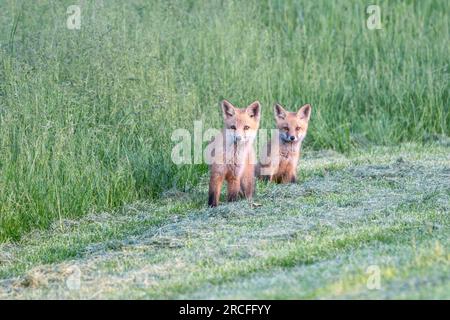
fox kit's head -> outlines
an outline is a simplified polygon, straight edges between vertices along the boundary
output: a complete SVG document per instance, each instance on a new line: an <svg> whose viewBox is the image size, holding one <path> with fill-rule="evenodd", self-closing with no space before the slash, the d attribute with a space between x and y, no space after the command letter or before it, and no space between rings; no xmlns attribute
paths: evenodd
<svg viewBox="0 0 450 320"><path fill-rule="evenodd" d="M311 113L311 106L307 104L303 106L296 112L289 112L284 109L281 105L277 103L274 107L274 110L277 128L280 133L280 137L283 143L295 143L302 142L306 135L306 134Z"/></svg>
<svg viewBox="0 0 450 320"><path fill-rule="evenodd" d="M221 108L223 112L224 122L228 141L231 141L237 144L244 144L248 142L253 142L256 136L260 120L260 111L261 107L260 103L256 101L249 105L247 108L241 109L234 107L231 103L224 99L221 104Z"/></svg>

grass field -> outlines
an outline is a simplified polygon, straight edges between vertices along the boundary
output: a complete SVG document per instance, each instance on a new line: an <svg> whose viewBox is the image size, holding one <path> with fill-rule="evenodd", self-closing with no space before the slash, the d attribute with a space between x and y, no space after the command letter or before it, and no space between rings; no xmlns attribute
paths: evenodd
<svg viewBox="0 0 450 320"><path fill-rule="evenodd" d="M382 30L367 29L367 1L195 0L178 1L136 0L48 1L0 0L0 299L31 298L316 298L450 299L450 191L449 24L450 2L446 0L412 1L380 1ZM281 185L258 183L255 202L241 201L207 209L207 168L206 164L175 165L171 160L173 130L183 128L193 133L195 121L201 120L205 129L223 127L218 102L225 98L241 108L256 100L262 101L262 128L274 128L272 106L277 100L291 110L309 102L313 109L297 184ZM75 4L81 8L81 28L75 31L67 27L68 7ZM374 271L381 284L373 288Z"/></svg>
<svg viewBox="0 0 450 320"><path fill-rule="evenodd" d="M449 247L450 173L449 144L447 140L447 144L424 147L413 145L392 148L380 147L346 156L334 151L308 152L301 164L301 184L281 185L259 184L256 208L245 201L228 204L212 209L204 207L204 199L207 193L207 179L202 179L194 192L170 193L155 201L129 204L119 210L92 214L77 220L65 219L47 231L36 231L14 244L0 244L0 298L128 298L236 298L293 299L297 298L446 299L450 299L450 256ZM380 287L371 286L370 277L374 268L379 271Z"/></svg>
<svg viewBox="0 0 450 320"><path fill-rule="evenodd" d="M169 159L173 144L170 138L173 128L185 128L192 131L194 120L204 120L204 127L221 127L218 103L224 97L241 107L259 98L263 106L262 128L273 128L271 105L277 100L291 108L309 102L314 108L306 145L306 150L332 149L346 153L376 145L395 145L401 142L429 143L450 136L449 87L449 1L380 1L383 30L366 29L366 1L138 1L82 1L81 6L81 30L70 30L66 27L67 9L74 1L28 1L2 0L0 8L0 242L17 242L24 234L36 229L46 229L56 221L79 218L95 212L110 211L129 203L159 198L162 192L169 190L189 191L194 189L208 169L205 165L176 166Z"/></svg>

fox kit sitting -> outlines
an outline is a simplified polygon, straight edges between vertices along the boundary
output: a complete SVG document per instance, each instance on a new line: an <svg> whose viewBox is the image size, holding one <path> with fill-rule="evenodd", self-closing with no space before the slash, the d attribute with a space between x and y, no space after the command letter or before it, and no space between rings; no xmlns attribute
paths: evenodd
<svg viewBox="0 0 450 320"><path fill-rule="evenodd" d="M262 151L260 162L255 170L259 178L264 179L278 183L292 183L296 182L297 166L300 155L301 144L306 135L311 112L311 106L307 104L303 106L296 112L288 112L279 104L275 104L274 109L276 124L278 131L277 133Z"/></svg>
<svg viewBox="0 0 450 320"><path fill-rule="evenodd" d="M240 109L235 107L229 102L225 100L221 104L225 127L223 131L214 138L207 148L210 152L212 159L210 163L210 176L208 206L214 207L218 205L223 181L227 180L228 197L228 201L236 201L241 193L248 199L252 198L254 191L254 179L256 160L253 144L258 130L260 119L260 112L261 106L257 100L244 109Z"/></svg>

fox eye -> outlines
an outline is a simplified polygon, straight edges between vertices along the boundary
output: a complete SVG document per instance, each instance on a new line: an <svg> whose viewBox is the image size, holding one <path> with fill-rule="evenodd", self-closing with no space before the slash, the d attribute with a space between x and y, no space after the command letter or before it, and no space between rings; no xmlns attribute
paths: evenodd
<svg viewBox="0 0 450 320"><path fill-rule="evenodd" d="M302 130L301 129L301 127L296 127L296 131Z"/></svg>
<svg viewBox="0 0 450 320"><path fill-rule="evenodd" d="M234 125L233 124L230 128L233 130L236 130L236 126Z"/></svg>
<svg viewBox="0 0 450 320"><path fill-rule="evenodd" d="M283 127L283 130L288 131L289 131L289 127Z"/></svg>
<svg viewBox="0 0 450 320"><path fill-rule="evenodd" d="M248 130L250 127L246 125L245 127L244 125L244 130Z"/></svg>

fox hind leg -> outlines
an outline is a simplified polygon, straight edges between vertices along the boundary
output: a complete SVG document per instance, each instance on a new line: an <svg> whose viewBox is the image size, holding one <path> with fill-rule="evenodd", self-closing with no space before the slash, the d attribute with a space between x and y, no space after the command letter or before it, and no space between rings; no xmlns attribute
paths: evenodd
<svg viewBox="0 0 450 320"><path fill-rule="evenodd" d="M227 198L229 202L237 201L239 196L240 189L240 179L239 179L236 177L232 177L227 180L227 188L228 194Z"/></svg>

